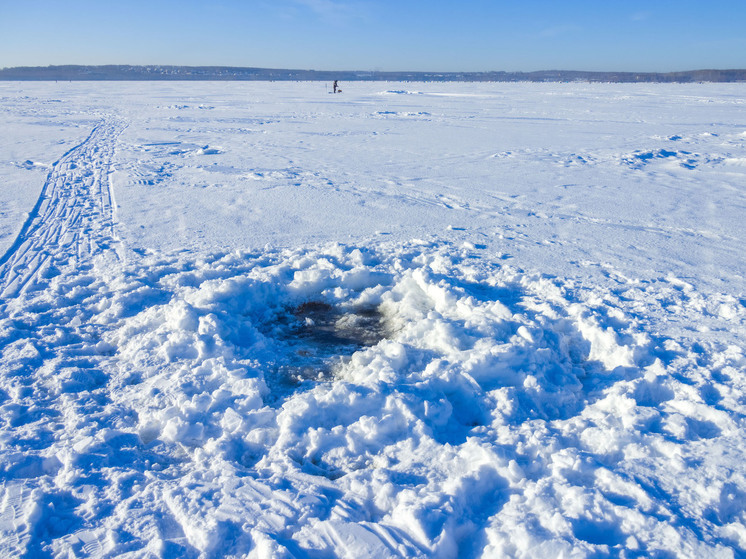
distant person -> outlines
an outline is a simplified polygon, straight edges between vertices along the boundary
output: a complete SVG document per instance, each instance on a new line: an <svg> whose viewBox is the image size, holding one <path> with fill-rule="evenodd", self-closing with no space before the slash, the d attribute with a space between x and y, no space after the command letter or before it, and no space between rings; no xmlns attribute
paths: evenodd
<svg viewBox="0 0 746 559"><path fill-rule="evenodd" d="M333 93L335 93L335 95L338 91L338 81L336 80L334 80L333 85Z"/></svg>

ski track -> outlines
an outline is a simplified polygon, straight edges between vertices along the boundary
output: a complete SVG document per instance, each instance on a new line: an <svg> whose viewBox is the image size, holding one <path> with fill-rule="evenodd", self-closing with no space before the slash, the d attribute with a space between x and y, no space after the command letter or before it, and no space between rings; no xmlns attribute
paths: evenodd
<svg viewBox="0 0 746 559"><path fill-rule="evenodd" d="M0 260L0 295L13 296L32 288L55 265L81 261L109 247L116 237L113 227L113 199L108 178L116 141L126 125L122 119L105 118L93 130L86 140L66 153L53 165L37 202L14 243Z"/></svg>

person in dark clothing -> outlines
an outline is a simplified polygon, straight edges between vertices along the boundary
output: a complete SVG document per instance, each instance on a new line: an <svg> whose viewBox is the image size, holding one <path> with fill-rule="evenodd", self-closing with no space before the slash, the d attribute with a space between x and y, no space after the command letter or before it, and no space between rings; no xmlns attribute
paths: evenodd
<svg viewBox="0 0 746 559"><path fill-rule="evenodd" d="M336 80L334 80L333 85L333 93L337 94L338 85L338 81Z"/></svg>

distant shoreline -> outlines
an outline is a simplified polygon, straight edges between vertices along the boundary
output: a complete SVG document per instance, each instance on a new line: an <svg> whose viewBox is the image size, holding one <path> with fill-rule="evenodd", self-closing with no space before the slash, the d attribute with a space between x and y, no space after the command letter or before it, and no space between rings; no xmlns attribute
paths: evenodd
<svg viewBox="0 0 746 559"><path fill-rule="evenodd" d="M329 81L333 80L356 81L476 82L584 82L629 83L723 83L746 82L746 69L710 69L663 73L649 72L604 72L555 70L528 72L395 72L369 71L328 71L216 66L182 66L150 65L144 66L116 65L86 66L82 65L66 65L39 67L17 67L0 69L0 81L48 81L55 80L78 81Z"/></svg>

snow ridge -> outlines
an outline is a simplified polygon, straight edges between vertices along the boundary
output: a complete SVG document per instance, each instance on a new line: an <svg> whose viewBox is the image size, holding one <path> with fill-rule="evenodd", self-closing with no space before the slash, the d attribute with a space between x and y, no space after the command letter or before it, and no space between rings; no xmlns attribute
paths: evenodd
<svg viewBox="0 0 746 559"><path fill-rule="evenodd" d="M43 275L52 273L55 266L86 257L109 247L115 238L113 227L113 198L108 178L116 140L126 126L123 120L116 118L104 118L93 130L86 140L66 153L53 166L44 185L39 199L14 243L0 260L0 295L11 296L27 290Z"/></svg>

